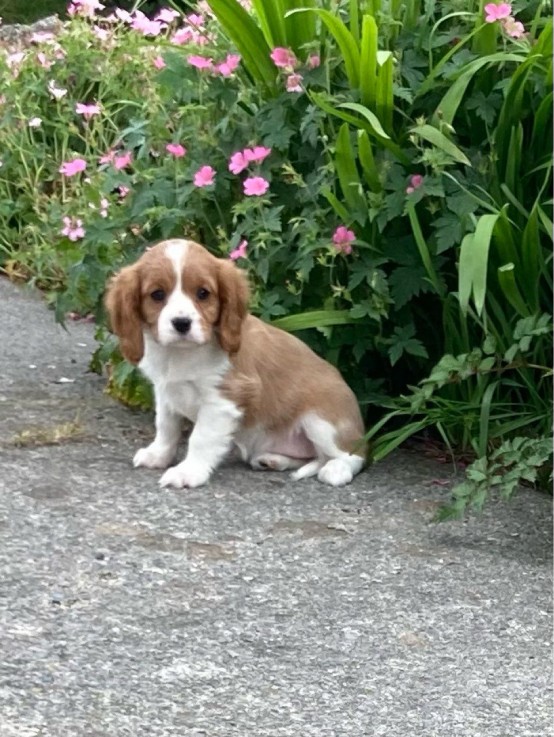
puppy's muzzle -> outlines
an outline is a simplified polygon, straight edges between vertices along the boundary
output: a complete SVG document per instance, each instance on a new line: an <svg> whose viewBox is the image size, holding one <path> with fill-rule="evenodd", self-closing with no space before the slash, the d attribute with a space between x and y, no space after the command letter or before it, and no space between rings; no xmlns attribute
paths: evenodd
<svg viewBox="0 0 554 737"><path fill-rule="evenodd" d="M171 323L174 329L180 334L184 335L188 333L191 327L192 321L190 318L182 317L171 319Z"/></svg>

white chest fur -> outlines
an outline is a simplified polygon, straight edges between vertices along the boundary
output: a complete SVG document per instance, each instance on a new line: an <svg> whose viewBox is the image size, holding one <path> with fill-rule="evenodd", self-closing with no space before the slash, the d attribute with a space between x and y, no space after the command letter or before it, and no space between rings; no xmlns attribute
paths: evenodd
<svg viewBox="0 0 554 737"><path fill-rule="evenodd" d="M201 406L214 403L226 402L219 391L219 387L224 376L231 366L227 354L214 344L197 345L179 344L166 347L158 345L149 335L145 335L145 351L144 356L138 367L154 385L157 401L161 400L168 404L174 413L184 416L194 422Z"/></svg>

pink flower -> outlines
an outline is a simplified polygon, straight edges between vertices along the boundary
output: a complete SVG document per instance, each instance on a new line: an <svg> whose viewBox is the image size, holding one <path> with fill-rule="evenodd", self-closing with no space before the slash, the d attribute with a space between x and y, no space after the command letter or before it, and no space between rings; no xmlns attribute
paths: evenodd
<svg viewBox="0 0 554 737"><path fill-rule="evenodd" d="M95 103L89 104L77 103L74 111L78 114L83 115L84 118L88 120L93 116L99 114L101 110L99 105Z"/></svg>
<svg viewBox="0 0 554 737"><path fill-rule="evenodd" d="M133 20L132 15L127 11L121 8L116 8L114 12L117 19L124 23L131 24Z"/></svg>
<svg viewBox="0 0 554 737"><path fill-rule="evenodd" d="M485 16L485 21L488 23L492 23L507 18L511 15L512 9L511 5L507 3L502 3L498 4L494 3L490 3L484 6Z"/></svg>
<svg viewBox="0 0 554 737"><path fill-rule="evenodd" d="M146 36L158 36L164 27L163 24L156 20L150 20L145 14L138 10L136 10L130 27Z"/></svg>
<svg viewBox="0 0 554 737"><path fill-rule="evenodd" d="M121 170L126 168L131 164L133 156L132 157L132 152L128 151L122 154L118 155L114 155L113 162L114 167L118 170Z"/></svg>
<svg viewBox="0 0 554 737"><path fill-rule="evenodd" d="M240 55L228 54L225 61L216 65L215 69L219 72L222 76L227 77L231 76L238 66L241 59Z"/></svg>
<svg viewBox="0 0 554 737"><path fill-rule="evenodd" d="M241 173L248 165L248 161L245 156L243 152L235 152L230 158L228 167L231 172L235 174Z"/></svg>
<svg viewBox="0 0 554 737"><path fill-rule="evenodd" d="M192 28L184 27L179 29L175 32L171 38L171 43L178 45L181 45L189 43L193 41L196 33Z"/></svg>
<svg viewBox="0 0 554 737"><path fill-rule="evenodd" d="M46 55L42 52L38 52L37 55L37 59L41 67L46 69L50 68L53 64L54 62L48 59Z"/></svg>
<svg viewBox="0 0 554 737"><path fill-rule="evenodd" d="M167 152L171 154L177 158L183 157L187 152L186 148L179 144L168 143L165 148Z"/></svg>
<svg viewBox="0 0 554 737"><path fill-rule="evenodd" d="M100 202L100 215L102 218L106 218L108 214L109 200L105 198L102 198Z"/></svg>
<svg viewBox="0 0 554 737"><path fill-rule="evenodd" d="M261 177L250 177L245 180L243 184L244 190L244 194L248 196L260 196L266 193L269 187L269 182L265 178Z"/></svg>
<svg viewBox="0 0 554 737"><path fill-rule="evenodd" d="M307 65L309 69L314 69L320 66L321 62L320 56L317 54L313 54L309 56L307 61Z"/></svg>
<svg viewBox="0 0 554 737"><path fill-rule="evenodd" d="M248 241L244 238L240 243L237 248L235 248L229 255L230 260L237 260L240 258L245 258L248 245Z"/></svg>
<svg viewBox="0 0 554 737"><path fill-rule="evenodd" d="M105 6L96 0L72 0L67 9L68 15L79 15L90 18L94 17L97 10L102 10Z"/></svg>
<svg viewBox="0 0 554 737"><path fill-rule="evenodd" d="M28 122L28 126L32 128L38 128L40 127L42 123L42 119L39 117L32 117Z"/></svg>
<svg viewBox="0 0 554 737"><path fill-rule="evenodd" d="M9 68L12 69L17 70L17 68L25 58L26 55L25 52L16 52L9 54L6 58L6 62Z"/></svg>
<svg viewBox="0 0 554 737"><path fill-rule="evenodd" d="M154 20L159 21L168 24L172 23L174 20L180 16L180 13L172 9L168 8L162 8L158 13Z"/></svg>
<svg viewBox="0 0 554 737"><path fill-rule="evenodd" d="M194 185L197 187L206 187L214 184L214 179L216 172L211 166L205 165L200 168L194 175Z"/></svg>
<svg viewBox="0 0 554 737"><path fill-rule="evenodd" d="M288 92L302 92L301 83L303 79L302 75L298 74L292 74L287 77L286 82L286 88Z"/></svg>
<svg viewBox="0 0 554 737"><path fill-rule="evenodd" d="M63 162L58 171L65 176L69 177L81 172L85 170L87 165L86 161L81 158L76 158L66 162Z"/></svg>
<svg viewBox="0 0 554 737"><path fill-rule="evenodd" d="M107 153L100 157L99 162L100 164L104 164L113 163L115 155L115 151L111 148Z"/></svg>
<svg viewBox="0 0 554 737"><path fill-rule="evenodd" d="M92 29L93 32L96 37L101 41L106 41L110 36L110 32L106 29L104 29L96 25L94 25Z"/></svg>
<svg viewBox="0 0 554 737"><path fill-rule="evenodd" d="M512 17L510 17L504 20L503 25L504 30L510 37L515 38L520 38L524 36L525 32L524 26L521 22L517 21Z"/></svg>
<svg viewBox="0 0 554 737"><path fill-rule="evenodd" d="M336 250L345 254L348 255L352 253L352 248L351 243L356 239L355 233L344 226L338 226L335 231L332 238Z"/></svg>
<svg viewBox="0 0 554 737"><path fill-rule="evenodd" d="M269 56L277 67L292 70L297 66L298 62L294 54L290 49L282 47L275 47Z"/></svg>
<svg viewBox="0 0 554 737"><path fill-rule="evenodd" d="M422 175L417 174L410 176L410 183L406 190L406 194L411 194L423 184L424 179Z"/></svg>
<svg viewBox="0 0 554 737"><path fill-rule="evenodd" d="M259 162L263 161L266 157L270 155L272 150L271 148L267 148L263 146L256 146L256 147L244 149L243 154L247 162Z"/></svg>
<svg viewBox="0 0 554 737"><path fill-rule="evenodd" d="M187 58L188 63L193 66L199 69L210 69L213 67L213 63L212 59L198 55L189 55Z"/></svg>
<svg viewBox="0 0 554 737"><path fill-rule="evenodd" d="M203 15L197 14L192 13L186 16L186 20L189 24L198 28L203 28L205 21Z"/></svg>
<svg viewBox="0 0 554 737"><path fill-rule="evenodd" d="M119 192L119 196L121 200L122 199L126 197L130 191L130 188L124 185L119 185L117 188Z"/></svg>
<svg viewBox="0 0 554 737"><path fill-rule="evenodd" d="M162 56L159 55L153 59L153 64L157 69L161 69L167 66Z"/></svg>
<svg viewBox="0 0 554 737"><path fill-rule="evenodd" d="M68 217L66 215L63 219L64 228L60 231L62 235L66 236L72 241L76 241L83 238L86 232L83 226L82 220Z"/></svg>
<svg viewBox="0 0 554 737"><path fill-rule="evenodd" d="M45 43L49 43L55 40L55 34L51 32L43 31L39 31L32 34L30 40L33 43L38 44Z"/></svg>

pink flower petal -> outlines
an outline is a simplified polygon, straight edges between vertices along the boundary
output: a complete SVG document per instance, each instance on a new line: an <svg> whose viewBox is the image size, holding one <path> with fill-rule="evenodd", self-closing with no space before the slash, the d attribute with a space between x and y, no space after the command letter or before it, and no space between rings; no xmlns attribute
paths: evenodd
<svg viewBox="0 0 554 737"><path fill-rule="evenodd" d="M74 175L85 170L87 165L86 160L80 158L76 158L67 162L63 162L58 171L65 176L69 177Z"/></svg>
<svg viewBox="0 0 554 737"><path fill-rule="evenodd" d="M277 67L292 70L297 66L298 62L292 50L282 47L275 47L269 56Z"/></svg>
<svg viewBox="0 0 554 737"><path fill-rule="evenodd" d="M250 177L245 180L243 184L244 194L248 196L260 196L266 193L269 187L269 182L265 178L261 177Z"/></svg>
<svg viewBox="0 0 554 737"><path fill-rule="evenodd" d="M216 172L212 167L208 165L204 165L195 173L193 182L196 187L206 187L214 184L214 180Z"/></svg>
<svg viewBox="0 0 554 737"><path fill-rule="evenodd" d="M235 152L230 158L228 167L231 172L235 174L241 173L248 165L248 161L245 156L243 152Z"/></svg>
<svg viewBox="0 0 554 737"><path fill-rule="evenodd" d="M165 148L167 152L171 154L177 158L184 157L187 152L186 148L182 145L173 143L168 143Z"/></svg>
<svg viewBox="0 0 554 737"><path fill-rule="evenodd" d="M256 146L256 147L244 149L243 154L247 162L259 162L263 161L266 157L270 155L272 150L271 148L267 148L263 146Z"/></svg>
<svg viewBox="0 0 554 737"><path fill-rule="evenodd" d="M485 20L487 23L491 23L507 18L511 15L512 9L511 5L507 3L502 3L498 4L494 3L490 3L484 6L485 16Z"/></svg>
<svg viewBox="0 0 554 737"><path fill-rule="evenodd" d="M245 258L247 250L248 244L247 240L243 239L240 243L237 248L235 248L229 255L230 260L236 260L240 258Z"/></svg>

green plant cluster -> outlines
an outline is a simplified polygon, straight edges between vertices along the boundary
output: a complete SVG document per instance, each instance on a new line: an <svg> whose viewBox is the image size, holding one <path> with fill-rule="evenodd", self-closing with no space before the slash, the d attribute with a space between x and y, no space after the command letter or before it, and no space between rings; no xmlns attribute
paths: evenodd
<svg viewBox="0 0 554 737"><path fill-rule="evenodd" d="M105 327L101 295L112 271L135 259L148 242L177 235L196 238L222 258L240 252L239 266L248 269L253 287L253 312L299 335L341 370L366 408L375 459L381 459L414 433L436 432L453 453L472 453L476 460L455 495L454 512L481 505L489 488L509 496L519 480L534 483L546 460L545 443L551 428L552 166L552 21L548 2L512 3L513 19L525 30L512 37L509 25L488 20L483 1L357 0L346 2L255 0L246 8L235 0L212 0L204 6L201 33L194 18L179 18L159 33L146 36L122 20L74 15L56 41L37 42L23 57L0 62L3 93L0 111L0 256L5 273L34 281L52 294L60 321L69 310L96 315L100 343L96 366L112 361L111 386L141 406L149 399L133 368L113 356L114 347ZM258 146L271 151L237 174L229 166L234 154ZM82 173L64 177L59 167L77 157L87 163ZM244 193L247 176L267 182L267 192L254 196ZM237 51L242 60L236 71L217 71ZM77 104L96 104L100 111L86 118L75 111ZM214 171L213 183L199 183L196 174L207 165ZM188 27L193 31L185 42L176 42L175 33ZM125 167L114 166L114 156L127 156ZM184 147L172 155L167 144Z"/></svg>

